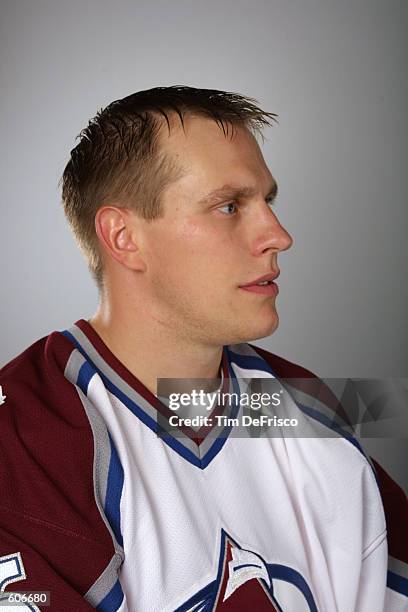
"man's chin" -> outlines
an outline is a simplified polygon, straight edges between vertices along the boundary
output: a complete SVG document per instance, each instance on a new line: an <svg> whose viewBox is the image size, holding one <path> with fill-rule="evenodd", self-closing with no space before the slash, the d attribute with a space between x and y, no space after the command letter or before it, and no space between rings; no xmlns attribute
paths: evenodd
<svg viewBox="0 0 408 612"><path fill-rule="evenodd" d="M263 325L259 324L255 326L253 321L251 326L244 330L242 328L241 332L236 335L234 339L225 344L236 344L248 342L267 337L274 333L277 328L279 324L279 317L275 311L275 316L267 322L263 322Z"/></svg>
<svg viewBox="0 0 408 612"><path fill-rule="evenodd" d="M275 332L279 324L279 318L277 314L276 315L273 321L268 325L266 325L258 330L255 335L253 335L245 341L250 341L260 339L269 336Z"/></svg>

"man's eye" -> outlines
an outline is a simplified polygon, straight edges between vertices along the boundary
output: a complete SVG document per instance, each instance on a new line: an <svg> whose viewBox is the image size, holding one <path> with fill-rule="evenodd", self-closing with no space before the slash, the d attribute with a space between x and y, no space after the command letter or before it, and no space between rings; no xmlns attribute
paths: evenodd
<svg viewBox="0 0 408 612"><path fill-rule="evenodd" d="M237 205L233 202L232 202L218 208L218 210L219 210L225 214L230 216L234 215L237 211Z"/></svg>
<svg viewBox="0 0 408 612"><path fill-rule="evenodd" d="M238 211L238 207L236 203L232 202L231 202L217 208L222 212L222 213L228 215L226 216L231 216L235 215ZM270 208L274 207L276 204L276 198L273 196L268 196L265 200L267 204Z"/></svg>

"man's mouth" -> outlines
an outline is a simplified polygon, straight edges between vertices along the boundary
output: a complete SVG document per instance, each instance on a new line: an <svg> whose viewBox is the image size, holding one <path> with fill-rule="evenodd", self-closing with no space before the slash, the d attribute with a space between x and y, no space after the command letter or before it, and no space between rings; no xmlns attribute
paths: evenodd
<svg viewBox="0 0 408 612"><path fill-rule="evenodd" d="M240 285L241 288L244 288L254 286L267 286L273 284L273 281L279 276L280 272L279 270L264 275L254 280L253 281L243 285Z"/></svg>
<svg viewBox="0 0 408 612"><path fill-rule="evenodd" d="M262 276L255 279L251 282L244 285L240 285L240 288L244 290L252 293L256 293L265 296L276 296L279 292L279 287L274 281L280 274L279 270Z"/></svg>

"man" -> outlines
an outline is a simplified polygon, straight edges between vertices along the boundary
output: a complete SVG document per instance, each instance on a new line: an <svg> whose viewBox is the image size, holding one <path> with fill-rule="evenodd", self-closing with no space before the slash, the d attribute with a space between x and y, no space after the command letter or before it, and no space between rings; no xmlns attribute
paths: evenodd
<svg viewBox="0 0 408 612"><path fill-rule="evenodd" d="M65 212L100 290L100 305L94 317L39 341L1 370L0 382L6 399L1 412L2 464L0 513L3 590L49 591L51 608L59 612L97 608L104 611L241 610L357 612L406 609L403 549L395 542L396 557L387 581L387 538L383 507L374 470L352 438L332 435L324 422L289 399L286 410L312 434L307 437L234 437L234 426L215 421L198 428L184 423L168 429L171 414L158 389L158 379L221 379L221 390L241 393L244 380L313 377L309 372L246 342L272 334L278 324L277 299L278 254L291 246L292 239L279 222L274 209L277 185L263 158L255 136L275 117L258 109L254 100L227 92L173 86L140 92L108 105L84 129L62 176ZM213 416L239 415L239 406L214 406ZM394 500L405 503L402 493L390 482ZM389 482L380 470L378 481Z"/></svg>

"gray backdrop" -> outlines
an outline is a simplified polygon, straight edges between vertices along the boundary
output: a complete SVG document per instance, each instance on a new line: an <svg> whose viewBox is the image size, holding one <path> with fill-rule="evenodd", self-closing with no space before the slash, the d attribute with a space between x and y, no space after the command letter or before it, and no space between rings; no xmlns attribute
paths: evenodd
<svg viewBox="0 0 408 612"><path fill-rule="evenodd" d="M76 136L98 109L130 92L159 85L183 84L241 92L257 98L264 108L279 114L280 124L268 131L264 154L280 186L278 213L296 240L292 249L280 257L279 331L259 344L324 376L375 377L407 376L407 351L404 314L408 311L405 238L407 231L407 42L408 4L403 0L162 0L109 2L100 0L2 0L0 20L1 84L1 295L0 365L50 330L68 327L78 318L91 316L96 307L97 293L65 223L59 201L58 181ZM404 442L378 440L376 450L385 465L403 480Z"/></svg>
<svg viewBox="0 0 408 612"><path fill-rule="evenodd" d="M264 153L281 188L277 212L296 240L292 249L280 257L279 331L259 344L324 376L406 376L407 346L404 321L408 303L405 273L405 239L407 228L407 84L406 80L408 5L404 0L223 0L123 1L116 4L105 1L10 0L2 3L0 19L1 83L1 259L1 332L0 365L50 330L65 328L78 318L93 314L98 296L63 217L57 184L76 135L101 106L134 91L158 85L183 84L237 91L257 98L263 107L279 114L279 124L268 130Z"/></svg>

